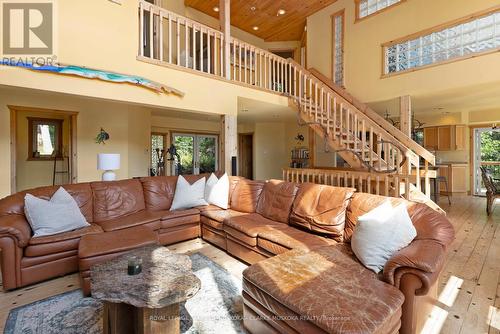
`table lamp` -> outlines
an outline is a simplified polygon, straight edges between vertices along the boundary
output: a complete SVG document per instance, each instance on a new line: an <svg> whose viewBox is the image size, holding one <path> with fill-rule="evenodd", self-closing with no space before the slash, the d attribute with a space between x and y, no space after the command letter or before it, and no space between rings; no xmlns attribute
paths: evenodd
<svg viewBox="0 0 500 334"><path fill-rule="evenodd" d="M112 181L116 180L116 175L114 171L120 169L120 154L98 154L97 165L97 169L106 171L102 175L102 181Z"/></svg>

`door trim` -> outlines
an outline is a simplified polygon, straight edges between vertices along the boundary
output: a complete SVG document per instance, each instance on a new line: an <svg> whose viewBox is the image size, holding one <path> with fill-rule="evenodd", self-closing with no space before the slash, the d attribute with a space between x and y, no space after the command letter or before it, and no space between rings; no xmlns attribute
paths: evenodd
<svg viewBox="0 0 500 334"><path fill-rule="evenodd" d="M17 112L34 112L49 113L57 115L68 116L70 117L70 122L69 126L70 130L70 139L71 165L70 178L69 176L70 183L77 183L78 179L77 152L77 117L79 113L75 111L69 111L31 107L8 105L7 106L10 111L10 136L11 180L11 194L15 194L17 189L16 179L17 175L16 171L17 165Z"/></svg>

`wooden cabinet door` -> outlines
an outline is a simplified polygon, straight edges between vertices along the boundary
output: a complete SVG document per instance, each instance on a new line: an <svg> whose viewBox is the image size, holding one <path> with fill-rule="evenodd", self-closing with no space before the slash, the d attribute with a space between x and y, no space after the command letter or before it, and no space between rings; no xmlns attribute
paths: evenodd
<svg viewBox="0 0 500 334"><path fill-rule="evenodd" d="M458 150L465 150L466 148L466 126L462 125L459 125L455 126L455 149Z"/></svg>
<svg viewBox="0 0 500 334"><path fill-rule="evenodd" d="M452 126L441 126L437 128L438 136L438 151L449 151L453 149L454 149L454 147L452 139Z"/></svg>
<svg viewBox="0 0 500 334"><path fill-rule="evenodd" d="M448 183L448 190L451 191L451 183L450 174L451 168L450 170L449 166L439 166L438 172L438 176L444 176L446 179ZM439 189L440 193L446 193L446 189L445 184L444 182L440 182L439 185Z"/></svg>
<svg viewBox="0 0 500 334"><path fill-rule="evenodd" d="M452 175L451 180L452 189L450 190L454 193L466 193L467 191L467 184L466 180L467 176L467 166L452 166L451 175Z"/></svg>
<svg viewBox="0 0 500 334"><path fill-rule="evenodd" d="M434 150L437 149L438 143L438 132L436 127L430 127L428 128L424 128L424 147L428 149Z"/></svg>

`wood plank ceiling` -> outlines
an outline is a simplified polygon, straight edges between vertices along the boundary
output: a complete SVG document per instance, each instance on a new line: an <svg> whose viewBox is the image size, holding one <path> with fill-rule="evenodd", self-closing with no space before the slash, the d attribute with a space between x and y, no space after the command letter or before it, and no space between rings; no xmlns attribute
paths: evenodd
<svg viewBox="0 0 500 334"><path fill-rule="evenodd" d="M307 17L316 12L334 3L337 0L231 0L231 24L243 30L259 37L267 41L296 41L301 39L305 26ZM218 8L219 0L185 0L185 5L191 7L207 14L218 19L219 13L214 10L214 6ZM281 15L277 14L279 10L285 10L285 14ZM258 31L253 28L258 26Z"/></svg>

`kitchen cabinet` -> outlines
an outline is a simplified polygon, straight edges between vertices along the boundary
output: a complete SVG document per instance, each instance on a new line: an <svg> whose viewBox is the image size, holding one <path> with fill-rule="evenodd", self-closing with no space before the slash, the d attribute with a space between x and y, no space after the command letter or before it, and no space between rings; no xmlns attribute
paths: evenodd
<svg viewBox="0 0 500 334"><path fill-rule="evenodd" d="M428 149L435 150L437 150L438 146L438 131L437 127L427 127L429 128L424 128L424 147Z"/></svg>
<svg viewBox="0 0 500 334"><path fill-rule="evenodd" d="M467 193L467 175L468 165L465 163L442 163L438 165L438 176L443 176L447 179L448 183L448 191L452 193ZM439 189L441 193L445 194L446 190L445 183L440 181Z"/></svg>
<svg viewBox="0 0 500 334"><path fill-rule="evenodd" d="M424 128L424 147L428 149L438 151L466 150L466 125L445 125L445 126L429 127Z"/></svg>

